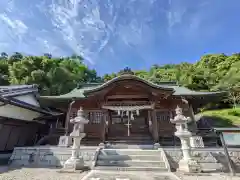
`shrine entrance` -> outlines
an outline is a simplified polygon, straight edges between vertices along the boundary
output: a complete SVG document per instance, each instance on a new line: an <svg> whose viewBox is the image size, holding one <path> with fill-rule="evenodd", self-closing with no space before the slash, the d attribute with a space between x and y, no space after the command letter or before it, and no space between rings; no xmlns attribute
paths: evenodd
<svg viewBox="0 0 240 180"><path fill-rule="evenodd" d="M137 144L144 144L152 143L152 138L151 134L149 130L149 126L148 109L139 109L135 107L138 110L127 110L128 106L124 111L124 107L118 108L123 110L115 110L114 112L113 108L112 108L108 108L113 110L109 110L110 115L107 128L108 128L106 140L111 142L112 143L116 142L117 143L123 143L132 144L130 143Z"/></svg>

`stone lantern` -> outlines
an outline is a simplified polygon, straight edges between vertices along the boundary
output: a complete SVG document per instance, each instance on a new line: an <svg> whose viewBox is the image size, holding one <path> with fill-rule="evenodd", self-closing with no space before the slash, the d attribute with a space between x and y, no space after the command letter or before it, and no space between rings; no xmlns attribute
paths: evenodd
<svg viewBox="0 0 240 180"><path fill-rule="evenodd" d="M190 144L190 138L192 135L188 128L188 124L187 123L191 121L191 118L189 117L185 117L183 114L182 110L178 105L175 111L176 111L176 116L170 121L176 125L176 130L175 135L180 138L181 143L181 147L183 155L183 157L179 162L179 171L190 172L197 172L201 171L198 162L191 157Z"/></svg>
<svg viewBox="0 0 240 180"><path fill-rule="evenodd" d="M84 117L84 113L82 109L83 108L80 108L77 113L77 117L74 118L69 121L74 124L73 129L73 130L70 135L73 139L72 153L70 158L64 163L64 167L65 169L69 169L80 170L84 168L84 162L83 157L79 156L80 150L80 143L82 139L83 138L84 138L86 134L84 132L84 125L87 124L88 124L89 120Z"/></svg>

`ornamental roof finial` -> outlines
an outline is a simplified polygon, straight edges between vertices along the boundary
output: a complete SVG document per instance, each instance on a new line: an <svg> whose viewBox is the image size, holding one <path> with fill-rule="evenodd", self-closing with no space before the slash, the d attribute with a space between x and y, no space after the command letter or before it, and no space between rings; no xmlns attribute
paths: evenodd
<svg viewBox="0 0 240 180"><path fill-rule="evenodd" d="M127 67L122 70L120 72L121 75L134 75L134 72L130 69L132 68Z"/></svg>

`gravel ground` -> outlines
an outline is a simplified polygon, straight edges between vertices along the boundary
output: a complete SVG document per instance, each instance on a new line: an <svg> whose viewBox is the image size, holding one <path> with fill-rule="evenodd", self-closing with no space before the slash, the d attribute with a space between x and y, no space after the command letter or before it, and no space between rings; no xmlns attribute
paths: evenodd
<svg viewBox="0 0 240 180"><path fill-rule="evenodd" d="M28 168L24 167L19 169L9 169L6 167L0 167L0 180L80 180L83 176L87 174L88 172L77 173L69 172L71 173L62 172L58 169L36 168Z"/></svg>

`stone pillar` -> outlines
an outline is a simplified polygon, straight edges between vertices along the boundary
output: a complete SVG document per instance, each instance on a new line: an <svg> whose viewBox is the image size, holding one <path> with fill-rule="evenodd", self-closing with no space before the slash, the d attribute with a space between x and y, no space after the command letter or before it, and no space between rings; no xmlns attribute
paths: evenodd
<svg viewBox="0 0 240 180"><path fill-rule="evenodd" d="M80 143L82 139L83 138L84 138L86 134L84 132L84 125L88 123L90 121L86 119L85 120L84 114L82 109L81 107L78 111L77 115L78 116L73 119L70 120L70 122L74 124L73 130L71 134L70 135L73 139L72 153L70 158L64 163L64 167L65 169L80 170L84 169L84 161L82 156L79 156L80 150Z"/></svg>
<svg viewBox="0 0 240 180"><path fill-rule="evenodd" d="M178 106L177 105L176 111L176 115L173 120L172 118L170 121L176 125L177 132L176 130L175 135L178 136L181 142L181 147L183 155L183 157L179 162L179 166L178 170L180 171L187 172L197 172L201 171L200 166L196 160L195 160L191 157L190 146L190 138L192 135L190 131L188 129L188 122L192 120L191 119L190 117L185 117L183 114L182 109Z"/></svg>

